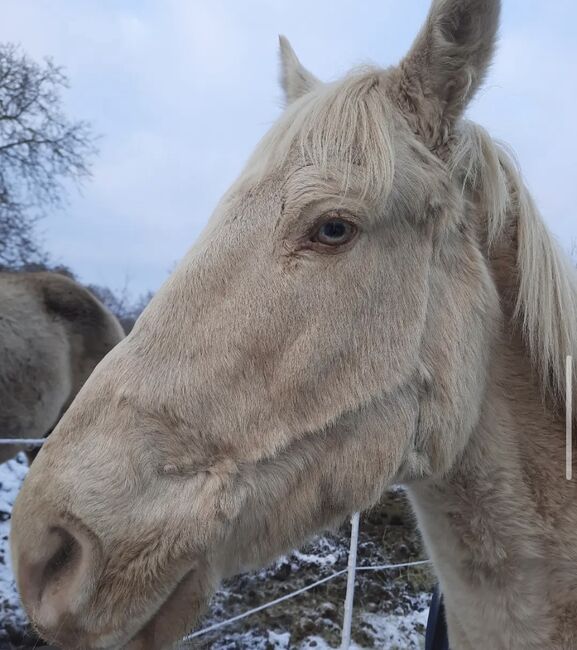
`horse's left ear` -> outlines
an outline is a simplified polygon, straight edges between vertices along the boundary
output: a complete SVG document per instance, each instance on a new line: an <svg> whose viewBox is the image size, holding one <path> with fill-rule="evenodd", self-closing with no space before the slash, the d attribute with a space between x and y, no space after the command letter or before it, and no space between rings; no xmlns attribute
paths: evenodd
<svg viewBox="0 0 577 650"><path fill-rule="evenodd" d="M284 92L286 105L288 105L300 97L311 91L314 87L322 83L310 72L301 64L297 56L286 37L281 35L279 41L281 72L281 85Z"/></svg>
<svg viewBox="0 0 577 650"><path fill-rule="evenodd" d="M427 20L411 49L396 71L398 82L395 88L396 98L401 108L415 129L431 149L438 149L446 142L454 125L481 84L489 67L494 50L500 15L500 0L433 0Z"/></svg>

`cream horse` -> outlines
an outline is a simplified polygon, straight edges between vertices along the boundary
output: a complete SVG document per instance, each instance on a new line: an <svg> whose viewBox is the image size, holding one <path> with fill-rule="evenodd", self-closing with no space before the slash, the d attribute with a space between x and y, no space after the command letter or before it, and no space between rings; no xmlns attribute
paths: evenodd
<svg viewBox="0 0 577 650"><path fill-rule="evenodd" d="M68 278L55 273L0 273L0 438L42 438L51 430L96 365L124 336L122 328L116 318L87 290ZM1 445L0 450L0 462L6 461L23 447L15 445Z"/></svg>
<svg viewBox="0 0 577 650"><path fill-rule="evenodd" d="M263 564L354 511L372 506L392 482L406 484L445 596L452 650L575 650L577 646L577 483L565 479L564 355L577 353L577 280L569 262L554 244L510 157L481 128L462 119L464 108L483 80L493 52L499 16L499 0L436 0L413 48L397 67L356 71L337 83L323 84L301 66L285 39L281 40L282 78L288 105L217 208L205 232L142 315L132 333L98 366L35 461L14 508L12 538L13 563L24 605L40 634L66 648L163 648L171 645L195 623L221 578Z"/></svg>

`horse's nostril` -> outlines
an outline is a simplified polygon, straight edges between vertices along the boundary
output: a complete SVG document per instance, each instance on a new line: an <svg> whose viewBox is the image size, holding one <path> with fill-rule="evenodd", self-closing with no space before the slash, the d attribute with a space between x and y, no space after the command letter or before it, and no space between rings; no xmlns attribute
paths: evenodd
<svg viewBox="0 0 577 650"><path fill-rule="evenodd" d="M52 556L47 560L41 575L40 580L38 598L41 599L46 586L62 579L66 573L74 571L74 565L80 562L81 546L75 537L63 528L56 528L50 531L60 539L60 543L56 548Z"/></svg>
<svg viewBox="0 0 577 650"><path fill-rule="evenodd" d="M98 569L100 553L94 535L79 522L71 520L61 524L38 530L37 534L26 540L16 539L15 549L17 557L17 575L23 603L34 623L48 639L57 639L63 643L68 634L77 633L78 629L73 622L84 605L85 600L90 597L94 573Z"/></svg>

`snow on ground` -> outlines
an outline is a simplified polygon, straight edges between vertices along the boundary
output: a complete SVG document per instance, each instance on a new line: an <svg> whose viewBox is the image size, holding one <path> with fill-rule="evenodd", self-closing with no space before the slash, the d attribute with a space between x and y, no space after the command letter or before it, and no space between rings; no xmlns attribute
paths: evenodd
<svg viewBox="0 0 577 650"><path fill-rule="evenodd" d="M364 650L376 648L390 650L422 650L424 646L424 633L428 612L429 597L423 595L423 609L406 615L379 615L362 613L360 617L360 626L365 630L368 640L360 644L353 640L350 646L350 650ZM229 634L209 646L215 650L236 650L240 649L261 650L316 650L333 650L339 646L329 642L321 636L315 635L309 636L296 644L292 642L292 636L290 632L276 632L271 629L264 632L250 631L245 633ZM195 646L188 644L182 644L182 648L190 648Z"/></svg>
<svg viewBox="0 0 577 650"><path fill-rule="evenodd" d="M20 453L15 459L0 465L0 648L11 647L7 645L10 638L14 637L14 632L25 627L25 617L19 605L19 601L11 569L8 540L9 536L10 515L14 501L28 468L26 456Z"/></svg>
<svg viewBox="0 0 577 650"><path fill-rule="evenodd" d="M346 576L340 576L306 593L182 645L189 649L210 650L328 650L339 646ZM390 650L419 650L424 647L424 636L432 577L428 566L410 569L357 573L352 650L383 648ZM254 573L243 574L224 584L214 599L209 613L200 624L202 628L244 612L314 582L346 567L350 527L346 526L318 538L301 549L279 559L271 566ZM362 517L358 559L360 566L405 562L422 558L421 546L403 492L396 489L386 496L382 505ZM8 541L11 509L27 469L27 458L22 454L15 459L0 465L0 650L17 650L34 647L38 642L27 626L19 602L10 566Z"/></svg>

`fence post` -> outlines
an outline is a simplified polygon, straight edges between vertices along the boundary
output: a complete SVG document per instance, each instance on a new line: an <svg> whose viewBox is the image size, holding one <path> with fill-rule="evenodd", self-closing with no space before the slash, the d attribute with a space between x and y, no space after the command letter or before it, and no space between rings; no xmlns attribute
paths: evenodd
<svg viewBox="0 0 577 650"><path fill-rule="evenodd" d="M347 581L346 595L345 602L340 650L349 650L351 640L352 618L354 597L357 555L359 524L359 513L357 512L351 517L351 533L349 554L348 558Z"/></svg>
<svg viewBox="0 0 577 650"><path fill-rule="evenodd" d="M568 355L566 358L566 480L572 480L572 420L573 416L572 411L572 399L573 395L572 386L572 356Z"/></svg>

